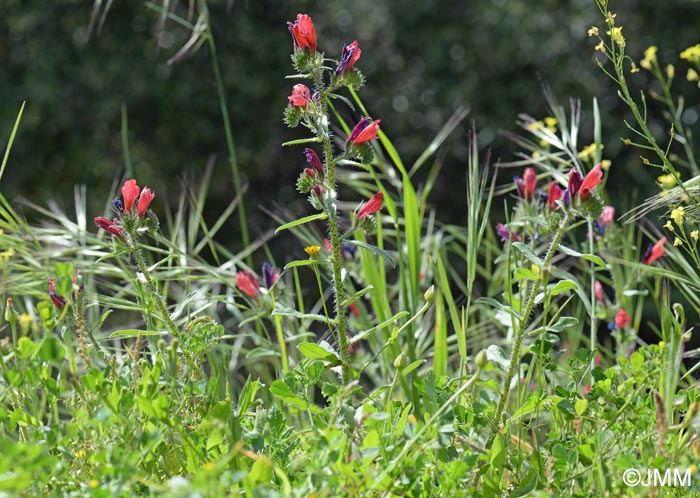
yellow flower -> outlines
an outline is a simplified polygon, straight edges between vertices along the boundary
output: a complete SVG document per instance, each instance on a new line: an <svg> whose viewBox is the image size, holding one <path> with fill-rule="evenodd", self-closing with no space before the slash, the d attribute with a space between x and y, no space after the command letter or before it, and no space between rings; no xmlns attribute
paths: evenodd
<svg viewBox="0 0 700 498"><path fill-rule="evenodd" d="M673 244L676 247L681 246L683 243L681 239L677 237L676 237Z"/></svg>
<svg viewBox="0 0 700 498"><path fill-rule="evenodd" d="M608 171L610 169L611 165L611 161L607 159L601 161L601 167L604 171Z"/></svg>
<svg viewBox="0 0 700 498"><path fill-rule="evenodd" d="M535 131L541 128L544 124L542 121L535 121L533 122L532 122L527 125L527 129L531 131Z"/></svg>
<svg viewBox="0 0 700 498"><path fill-rule="evenodd" d="M595 25L588 30L588 36L590 37L594 36L598 36L599 32L598 28Z"/></svg>
<svg viewBox="0 0 700 498"><path fill-rule="evenodd" d="M691 232L690 235L693 240L698 241L699 236L700 238L700 232L697 230L695 230Z"/></svg>
<svg viewBox="0 0 700 498"><path fill-rule="evenodd" d="M634 73L632 74L639 72L639 69L633 61L631 64L631 73Z"/></svg>
<svg viewBox="0 0 700 498"><path fill-rule="evenodd" d="M676 230L675 229L670 220L667 220L666 224L664 225L664 229L665 228L672 232Z"/></svg>
<svg viewBox="0 0 700 498"><path fill-rule="evenodd" d="M697 467L696 465L692 464L688 467L688 469L692 475L693 474L696 473L698 468Z"/></svg>
<svg viewBox="0 0 700 498"><path fill-rule="evenodd" d="M681 206L678 207L673 209L670 216L677 225L682 225L684 216L684 208Z"/></svg>
<svg viewBox="0 0 700 498"><path fill-rule="evenodd" d="M698 81L700 78L697 71L691 68L687 70L687 76L686 76L688 81Z"/></svg>
<svg viewBox="0 0 700 498"><path fill-rule="evenodd" d="M614 27L609 30L606 34L610 36L613 41L620 47L625 47L625 39L622 34L622 27Z"/></svg>
<svg viewBox="0 0 700 498"><path fill-rule="evenodd" d="M657 181L660 183L663 188L668 189L672 188L676 186L678 182L677 181L680 177L680 173L676 173L675 175L667 174L657 177Z"/></svg>
<svg viewBox="0 0 700 498"><path fill-rule="evenodd" d="M603 41L602 40L599 44L594 47L594 50L603 52L604 54L605 52L605 46Z"/></svg>
<svg viewBox="0 0 700 498"><path fill-rule="evenodd" d="M91 479L89 482L89 487L92 488L97 488L99 485L99 481L96 479Z"/></svg>
<svg viewBox="0 0 700 498"><path fill-rule="evenodd" d="M13 255L14 257L15 252L13 248L12 248L7 249L7 250L0 252L0 261L8 261Z"/></svg>
<svg viewBox="0 0 700 498"><path fill-rule="evenodd" d="M666 67L666 72L667 78L672 79L674 78L675 74L675 68L672 64L668 64Z"/></svg>
<svg viewBox="0 0 700 498"><path fill-rule="evenodd" d="M647 70L651 70L653 65L656 61L656 55L658 48L655 46L650 46L645 50L644 57L640 62L640 66Z"/></svg>
<svg viewBox="0 0 700 498"><path fill-rule="evenodd" d="M583 160L593 159L596 151L596 147L595 143L586 146L578 153L578 157ZM604 145L600 143L599 150L603 150Z"/></svg>
<svg viewBox="0 0 700 498"><path fill-rule="evenodd" d="M544 118L544 123L547 128L553 131L556 127L557 123L557 119L554 117L549 116Z"/></svg>
<svg viewBox="0 0 700 498"><path fill-rule="evenodd" d="M539 158L541 156L541 152L538 150L534 150L532 154L532 158L535 159Z"/></svg>
<svg viewBox="0 0 700 498"><path fill-rule="evenodd" d="M310 245L312 246L308 246L304 249L307 254L312 258L316 256L320 250L320 246L316 245Z"/></svg>
<svg viewBox="0 0 700 498"><path fill-rule="evenodd" d="M617 14L613 14L613 13L609 11L607 14L606 18L606 22L610 25L614 25L615 21L614 20Z"/></svg>
<svg viewBox="0 0 700 498"><path fill-rule="evenodd" d="M215 464L211 462L208 462L203 465L203 469L206 471L212 471L216 468Z"/></svg>
<svg viewBox="0 0 700 498"><path fill-rule="evenodd" d="M700 63L700 44L696 44L695 46L690 47L685 50L680 54L680 58L687 60L692 63Z"/></svg>
<svg viewBox="0 0 700 498"><path fill-rule="evenodd" d="M536 274L539 274L541 270L539 265L533 264L531 264L531 271Z"/></svg>
<svg viewBox="0 0 700 498"><path fill-rule="evenodd" d="M659 348L663 348L665 345L665 341L662 340L661 342L660 340L658 344Z"/></svg>

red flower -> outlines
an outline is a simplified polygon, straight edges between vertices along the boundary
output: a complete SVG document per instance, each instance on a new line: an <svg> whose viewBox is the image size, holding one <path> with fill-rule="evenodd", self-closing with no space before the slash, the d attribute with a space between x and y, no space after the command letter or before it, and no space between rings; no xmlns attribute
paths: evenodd
<svg viewBox="0 0 700 498"><path fill-rule="evenodd" d="M126 211L130 211L139 195L140 189L135 180L131 179L126 181L122 187L121 191L124 199L124 206Z"/></svg>
<svg viewBox="0 0 700 498"><path fill-rule="evenodd" d="M292 95L288 97L289 101L293 106L302 107L306 107L310 100L310 91L308 87L302 84L298 84L293 87Z"/></svg>
<svg viewBox="0 0 700 498"><path fill-rule="evenodd" d="M94 222L97 227L101 229L105 230L117 236L122 236L122 230L119 226L117 220L110 220L104 217L98 217L100 216L94 218Z"/></svg>
<svg viewBox="0 0 700 498"><path fill-rule="evenodd" d="M630 317L621 307L617 312L614 319L616 327L619 329L625 328L631 321Z"/></svg>
<svg viewBox="0 0 700 498"><path fill-rule="evenodd" d="M295 50L299 49L304 50L308 49L314 54L316 50L316 32L311 17L305 14L298 14L296 21L287 23L289 32L292 36Z"/></svg>
<svg viewBox="0 0 700 498"><path fill-rule="evenodd" d="M664 255L665 253L663 246L666 241L666 237L663 237L655 244L652 247L651 243L645 255L642 260L642 264L650 264L652 263Z"/></svg>
<svg viewBox="0 0 700 498"><path fill-rule="evenodd" d="M348 307L351 313L355 316L360 316L361 313L359 308L356 303L352 302L353 303L350 303Z"/></svg>
<svg viewBox="0 0 700 498"><path fill-rule="evenodd" d="M59 295L55 291L55 279L49 279L48 293L51 300L56 307L56 308L61 309L65 306L66 302L65 298Z"/></svg>
<svg viewBox="0 0 700 498"><path fill-rule="evenodd" d="M582 183L580 189L579 196L581 200L586 200L592 192L595 187L602 182L603 174L600 162L587 174Z"/></svg>
<svg viewBox="0 0 700 498"><path fill-rule="evenodd" d="M336 74L340 74L345 73L351 70L355 63L360 57L361 51L358 45L358 41L354 41L348 45L344 45L342 52L340 61L336 70Z"/></svg>
<svg viewBox="0 0 700 498"><path fill-rule="evenodd" d="M529 167L525 169L523 177L523 195L526 200L530 200L532 197L536 188L537 178L533 167Z"/></svg>
<svg viewBox="0 0 700 498"><path fill-rule="evenodd" d="M559 185L555 182L551 182L548 188L547 205L549 209L556 209L556 201L560 200L563 194L563 192Z"/></svg>
<svg viewBox="0 0 700 498"><path fill-rule="evenodd" d="M323 174L323 166L318 156L314 150L309 148L305 148L304 153L306 157L308 163L321 174Z"/></svg>
<svg viewBox="0 0 700 498"><path fill-rule="evenodd" d="M359 211L357 217L358 220L360 220L379 211L382 207L383 199L383 192L379 190Z"/></svg>
<svg viewBox="0 0 700 498"><path fill-rule="evenodd" d="M597 221L600 227L605 227L611 224L614 219L615 213L615 208L612 206L605 206L603 209L601 214Z"/></svg>
<svg viewBox="0 0 700 498"><path fill-rule="evenodd" d="M371 118L365 117L356 124L347 140L347 145L358 145L360 144L376 138L378 133L380 120L376 120L370 123Z"/></svg>
<svg viewBox="0 0 700 498"><path fill-rule="evenodd" d="M139 197L137 208L137 212L138 216L143 216L145 212L148 208L151 202L155 196L154 192L148 187L144 187Z"/></svg>
<svg viewBox="0 0 700 498"><path fill-rule="evenodd" d="M260 285L255 276L248 270L244 270L236 273L236 284L239 290L251 297L255 297L259 294Z"/></svg>

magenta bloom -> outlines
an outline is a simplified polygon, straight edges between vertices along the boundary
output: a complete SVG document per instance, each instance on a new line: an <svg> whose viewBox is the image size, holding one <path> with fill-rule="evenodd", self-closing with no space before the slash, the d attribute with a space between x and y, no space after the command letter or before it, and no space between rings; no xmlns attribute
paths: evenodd
<svg viewBox="0 0 700 498"><path fill-rule="evenodd" d="M65 306L66 302L65 298L57 294L55 290L55 279L49 279L48 291L50 299L56 307L56 308L61 309Z"/></svg>
<svg viewBox="0 0 700 498"><path fill-rule="evenodd" d="M356 124L347 140L347 146L360 144L376 138L378 133L380 120L376 120L370 123L371 118L365 117Z"/></svg>
<svg viewBox="0 0 700 498"><path fill-rule="evenodd" d="M495 226L497 235L501 238L502 243L508 240L515 242L519 241L518 235L510 231L504 224L499 223Z"/></svg>
<svg viewBox="0 0 700 498"><path fill-rule="evenodd" d="M137 212L138 216L143 216L156 194L148 187L144 187L139 197L137 208Z"/></svg>
<svg viewBox="0 0 700 498"><path fill-rule="evenodd" d="M315 53L316 49L316 34L314 25L310 16L303 14L298 14L296 21L287 23L289 32L292 36L295 50L299 49L304 50L310 50L311 53Z"/></svg>
<svg viewBox="0 0 700 498"><path fill-rule="evenodd" d="M117 221L115 220L110 220L104 217L98 217L100 216L94 218L94 222L97 227L101 229L105 230L114 235L118 236L122 236L122 230Z"/></svg>
<svg viewBox="0 0 700 498"><path fill-rule="evenodd" d="M590 195L595 187L602 182L603 173L599 162L583 179L575 168L572 168L569 175L569 180L568 189L571 197L579 196L580 200L586 200Z"/></svg>
<svg viewBox="0 0 700 498"><path fill-rule="evenodd" d="M263 267L263 280L266 288L269 289L276 283L279 278L279 274L269 262L264 262Z"/></svg>
<svg viewBox="0 0 700 498"><path fill-rule="evenodd" d="M642 260L642 264L650 264L652 263L664 255L665 253L663 246L666 241L666 237L663 237L655 244L652 247L651 243L645 255Z"/></svg>
<svg viewBox="0 0 700 498"><path fill-rule="evenodd" d="M594 289L596 300L601 303L604 303L604 297L602 284L597 280L594 283Z"/></svg>
<svg viewBox="0 0 700 498"><path fill-rule="evenodd" d="M248 270L242 270L236 274L236 284L239 290L247 295L251 297L257 297L260 289L260 285L257 280L253 273Z"/></svg>
<svg viewBox="0 0 700 498"><path fill-rule="evenodd" d="M355 63L360 57L361 51L358 45L358 41L354 41L348 45L344 45L342 52L340 61L336 70L336 74L340 74L345 73L351 70Z"/></svg>
<svg viewBox="0 0 700 498"><path fill-rule="evenodd" d="M309 148L305 148L304 153L309 164L311 166L321 174L323 174L323 166L318 156L314 150Z"/></svg>
<svg viewBox="0 0 700 498"><path fill-rule="evenodd" d="M131 179L126 181L123 185L121 190L124 201L124 207L126 211L131 211L134 204L140 193L140 188L134 179Z"/></svg>
<svg viewBox="0 0 700 498"><path fill-rule="evenodd" d="M308 87L302 84L296 84L293 88L292 96L291 94L288 99L291 105L298 107L306 107L310 101L311 96L310 91Z"/></svg>
<svg viewBox="0 0 700 498"><path fill-rule="evenodd" d="M383 192L379 191L360 209L357 216L358 220L360 220L366 217L375 213L381 209L383 204Z"/></svg>

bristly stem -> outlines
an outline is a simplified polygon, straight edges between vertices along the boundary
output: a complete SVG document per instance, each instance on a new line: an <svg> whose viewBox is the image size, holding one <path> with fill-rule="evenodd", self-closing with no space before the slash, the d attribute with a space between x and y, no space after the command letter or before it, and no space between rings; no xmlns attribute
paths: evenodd
<svg viewBox="0 0 700 498"><path fill-rule="evenodd" d="M539 289L539 281L535 281L533 285L523 313L520 318L513 348L510 358L509 367L503 381L498 404L496 410L494 417L494 424L491 428L485 447L490 448L493 443L497 432L502 425L501 420L510 390L510 388L516 369L519 365L521 347L523 338L527 329L529 322L529 318L534 308L536 299ZM560 244L562 237L568 226L571 219L571 212L567 211L544 258L543 265L541 271L543 274L548 269L552 259ZM478 485L478 481L483 473L483 464L475 478L474 485Z"/></svg>
<svg viewBox="0 0 700 498"><path fill-rule="evenodd" d="M342 381L346 384L350 382L349 359L345 309L342 303L345 297L342 275L341 242L338 226L337 202L335 176L335 162L333 155L328 124L327 93L322 91L323 87L320 72L316 71L314 79L321 96L321 119L326 122L318 123L324 150L324 160L326 169L327 193L331 200L326 209L330 210L328 219L329 237L332 249L331 261L333 276L335 308L335 318L337 330L337 337L342 369Z"/></svg>
<svg viewBox="0 0 700 498"><path fill-rule="evenodd" d="M170 332L175 338L179 338L180 334L178 329L171 317L168 311L162 296L159 291L148 271L141 251L136 242L135 234L133 230L126 230L127 242L137 262L138 267L144 278L149 289L155 297L155 301L164 320Z"/></svg>

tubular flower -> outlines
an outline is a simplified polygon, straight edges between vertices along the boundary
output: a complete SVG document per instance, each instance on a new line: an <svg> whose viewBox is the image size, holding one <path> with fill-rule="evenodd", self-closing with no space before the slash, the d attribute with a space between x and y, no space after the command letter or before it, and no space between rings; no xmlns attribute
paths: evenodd
<svg viewBox="0 0 700 498"><path fill-rule="evenodd" d="M311 53L315 53L316 49L316 32L311 17L305 14L298 14L295 22L288 22L288 29L293 39L294 49L306 50L310 50Z"/></svg>
<svg viewBox="0 0 700 498"><path fill-rule="evenodd" d="M600 281L596 280L594 283L594 289L596 300L601 303L604 303L604 297L602 283L601 285Z"/></svg>
<svg viewBox="0 0 700 498"><path fill-rule="evenodd" d="M347 146L360 144L376 138L378 133L380 120L376 120L370 123L371 118L365 117L356 124L347 140Z"/></svg>
<svg viewBox="0 0 700 498"><path fill-rule="evenodd" d="M137 213L140 217L144 215L154 197L155 197L155 193L148 187L144 187L139 197L137 207Z"/></svg>
<svg viewBox="0 0 700 498"><path fill-rule="evenodd" d="M247 295L251 297L257 297L259 292L260 286L257 280L253 274L248 270L244 270L236 273L236 284L239 290Z"/></svg>
<svg viewBox="0 0 700 498"><path fill-rule="evenodd" d="M525 200L530 200L532 197L536 188L537 179L536 174L534 168L530 167L525 169L523 177L523 192Z"/></svg>
<svg viewBox="0 0 700 498"><path fill-rule="evenodd" d="M101 229L105 230L114 235L118 236L122 236L122 230L119 226L116 220L110 220L104 217L98 217L100 216L94 218L94 222L97 227Z"/></svg>
<svg viewBox="0 0 700 498"><path fill-rule="evenodd" d="M279 274L269 262L264 262L263 267L263 280L266 288L269 289L276 283L279 278Z"/></svg>
<svg viewBox="0 0 700 498"><path fill-rule="evenodd" d="M515 242L520 241L516 233L510 231L504 224L498 223L495 228L496 228L496 234L500 237L502 242L509 240Z"/></svg>
<svg viewBox="0 0 700 498"><path fill-rule="evenodd" d="M309 148L305 148L304 151L308 164L311 166L322 175L323 173L323 166L318 156L314 150Z"/></svg>
<svg viewBox="0 0 700 498"><path fill-rule="evenodd" d="M652 263L664 255L665 253L663 246L666 241L666 237L662 237L657 243L653 245L649 244L648 250L642 260L642 264L650 264Z"/></svg>
<svg viewBox="0 0 700 498"><path fill-rule="evenodd" d="M65 298L57 294L55 290L55 279L49 279L48 291L50 299L56 307L56 308L61 309L65 306L66 302Z"/></svg>
<svg viewBox="0 0 700 498"><path fill-rule="evenodd" d="M616 313L614 320L615 324L618 329L624 329L631 321L630 317L621 307Z"/></svg>
<svg viewBox="0 0 700 498"><path fill-rule="evenodd" d="M124 207L126 211L131 211L131 210L139 195L140 189L135 180L131 179L126 181L122 187L121 191L124 201Z"/></svg>
<svg viewBox="0 0 700 498"><path fill-rule="evenodd" d="M606 227L611 224L614 219L615 213L615 208L611 206L605 206L602 211L601 215L599 217L594 223L598 230L601 235L604 235Z"/></svg>
<svg viewBox="0 0 700 498"><path fill-rule="evenodd" d="M563 196L563 192L559 185L555 182L551 182L548 188L547 199L547 207L551 210L556 208L556 202Z"/></svg>
<svg viewBox="0 0 700 498"><path fill-rule="evenodd" d="M590 195L595 187L602 182L603 173L599 162L583 179L575 168L572 168L569 175L568 187L570 198L572 198L578 195L580 200L586 200Z"/></svg>
<svg viewBox="0 0 700 498"><path fill-rule="evenodd" d="M377 212L382 208L383 200L383 192L379 191L374 195L372 197L358 212L357 219L360 220Z"/></svg>
<svg viewBox="0 0 700 498"><path fill-rule="evenodd" d="M358 41L354 41L348 45L344 45L343 48L340 61L336 70L336 74L340 74L345 73L351 70L355 63L360 57L361 51L358 45Z"/></svg>
<svg viewBox="0 0 700 498"><path fill-rule="evenodd" d="M291 105L298 107L306 107L310 101L310 97L311 93L308 87L302 84L296 84L293 88L292 96L291 94L288 98Z"/></svg>

